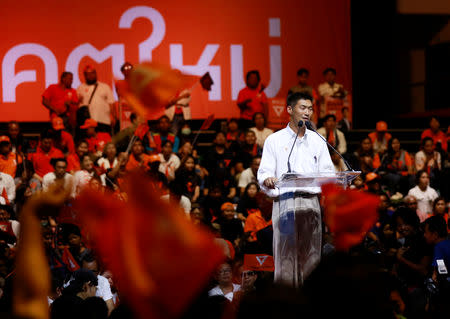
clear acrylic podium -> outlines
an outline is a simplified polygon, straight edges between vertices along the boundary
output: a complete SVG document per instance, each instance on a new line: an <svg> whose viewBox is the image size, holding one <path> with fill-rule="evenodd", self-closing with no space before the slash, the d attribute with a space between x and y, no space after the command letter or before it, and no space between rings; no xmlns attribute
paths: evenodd
<svg viewBox="0 0 450 319"><path fill-rule="evenodd" d="M308 174L286 173L275 183L280 195L274 200L272 217L274 236L273 244L275 267L275 282L281 283L295 287L300 287L305 279L320 262L322 243L322 221L319 200L316 194L320 186L327 183L335 183L347 187L352 180L362 173L358 171L315 173Z"/></svg>

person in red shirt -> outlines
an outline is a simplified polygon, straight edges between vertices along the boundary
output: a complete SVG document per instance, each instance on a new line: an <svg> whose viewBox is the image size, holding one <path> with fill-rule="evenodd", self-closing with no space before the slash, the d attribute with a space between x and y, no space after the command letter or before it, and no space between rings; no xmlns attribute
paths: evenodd
<svg viewBox="0 0 450 319"><path fill-rule="evenodd" d="M21 156L11 151L11 144L9 136L0 136L0 172L8 174L13 178L17 177L16 176L17 165L22 164L23 160Z"/></svg>
<svg viewBox="0 0 450 319"><path fill-rule="evenodd" d="M37 152L29 154L29 159L33 164L35 172L33 176L41 182L44 175L48 173L53 171L54 169L50 162L52 158L63 158L64 154L58 149L53 146L53 137L50 131L46 131L41 134L40 143L36 150Z"/></svg>
<svg viewBox="0 0 450 319"><path fill-rule="evenodd" d="M249 128L252 124L252 118L255 113L260 112L266 114L267 106L267 98L264 92L265 86L263 85L260 86L260 80L261 82L259 71L255 70L247 72L246 79L246 87L241 90L238 95L237 104L240 110L240 129L244 130Z"/></svg>
<svg viewBox="0 0 450 319"><path fill-rule="evenodd" d="M76 145L76 149L75 153L69 154L67 157L67 170L70 174L74 174L77 171L81 169L80 159L84 157L83 156L89 154L88 143L86 140L79 140Z"/></svg>
<svg viewBox="0 0 450 319"><path fill-rule="evenodd" d="M57 116L63 118L65 125L68 126L69 118L70 114L77 111L76 110L79 102L76 90L72 88L73 76L72 72L62 72L60 79L60 83L50 85L44 92L42 96L42 103L50 112L50 118Z"/></svg>
<svg viewBox="0 0 450 319"><path fill-rule="evenodd" d="M134 143L131 149L131 153L129 157L128 161L126 165L126 171L130 171L134 170L138 168L143 168L147 172L150 168L148 164L149 164L151 160L151 156L144 153L144 147L142 141L138 138Z"/></svg>
<svg viewBox="0 0 450 319"><path fill-rule="evenodd" d="M422 140L427 137L429 137L433 139L435 150L439 151L441 149L445 152L447 152L447 137L445 133L441 130L440 129L440 124L437 118L436 117L432 117L430 121L430 128L427 129L422 132L421 139ZM440 148L439 146L440 143Z"/></svg>
<svg viewBox="0 0 450 319"><path fill-rule="evenodd" d="M53 143L54 147L60 149L63 153L67 153L71 154L75 153L75 147L72 135L64 130L65 126L64 127L63 119L59 117L53 117L51 121L53 130L54 130L54 139Z"/></svg>
<svg viewBox="0 0 450 319"><path fill-rule="evenodd" d="M87 131L85 131L86 140L88 144L88 148L89 152L93 153L97 156L100 157L106 144L111 141L111 136L109 133L101 132L97 132L97 123L95 120L88 118L85 122L80 128Z"/></svg>

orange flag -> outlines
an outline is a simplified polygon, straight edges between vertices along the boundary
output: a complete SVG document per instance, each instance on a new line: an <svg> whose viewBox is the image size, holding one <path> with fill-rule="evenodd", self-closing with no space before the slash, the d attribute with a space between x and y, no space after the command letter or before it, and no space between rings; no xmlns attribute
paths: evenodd
<svg viewBox="0 0 450 319"><path fill-rule="evenodd" d="M150 129L148 125L145 123L141 123L137 128L134 134L134 136L138 137L141 140L143 140L145 135L149 130Z"/></svg>
<svg viewBox="0 0 450 319"><path fill-rule="evenodd" d="M328 226L334 235L334 243L337 250L347 250L353 246L360 243L366 234L375 223L378 217L377 211L379 200L377 196L355 190L345 190L333 184L322 185L322 194L324 198L324 212L325 222Z"/></svg>
<svg viewBox="0 0 450 319"><path fill-rule="evenodd" d="M213 236L189 222L180 208L161 201L160 196L151 185L151 181L132 173L124 183L124 189L128 194L128 202L121 201L108 194L102 194L86 188L77 199L76 207L84 224L97 246L98 252L117 280L117 285L126 300L133 308L140 318L174 318L180 315L207 282L211 273L224 258L223 250L214 243Z"/></svg>
<svg viewBox="0 0 450 319"><path fill-rule="evenodd" d="M176 69L172 69L168 66L152 62L147 62L135 66L126 81L117 81L116 85L119 95L124 97L138 114L147 119L151 116L154 118L158 115L163 112L168 103L183 89L189 88L199 81L199 76L187 75L182 73Z"/></svg>

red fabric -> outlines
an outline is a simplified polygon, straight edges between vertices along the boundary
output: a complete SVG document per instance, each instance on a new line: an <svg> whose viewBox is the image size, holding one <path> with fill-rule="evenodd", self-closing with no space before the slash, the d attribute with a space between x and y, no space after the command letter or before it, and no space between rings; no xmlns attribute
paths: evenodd
<svg viewBox="0 0 450 319"><path fill-rule="evenodd" d="M98 132L95 137L91 137L87 139L86 140L88 144L88 148L90 153L95 153L98 151L102 152L104 147L107 143L111 141L111 137L110 134L103 132Z"/></svg>
<svg viewBox="0 0 450 319"><path fill-rule="evenodd" d="M210 114L205 120L202 124L200 128L200 130L207 130L211 126L214 121L214 114Z"/></svg>
<svg viewBox="0 0 450 319"><path fill-rule="evenodd" d="M376 222L378 215L377 210L379 202L379 197L365 192L361 192L357 190L345 190L334 184L327 184L322 186L322 193L324 200L324 213L325 221L335 238L334 243L337 250L347 250L353 246L361 242L367 232Z"/></svg>
<svg viewBox="0 0 450 319"><path fill-rule="evenodd" d="M65 131L61 131L61 139L59 140L54 140L54 147L58 148L59 149L63 152L67 152L71 154L75 153L75 146L72 135L69 133Z"/></svg>
<svg viewBox="0 0 450 319"><path fill-rule="evenodd" d="M149 130L150 129L148 125L144 123L142 124L141 124L137 127L135 133L133 134L141 140L143 140L145 136Z"/></svg>
<svg viewBox="0 0 450 319"><path fill-rule="evenodd" d="M77 154L75 153L73 154L69 154L67 157L67 171L69 172L73 171L77 171L81 169L80 162L80 160Z"/></svg>
<svg viewBox="0 0 450 319"><path fill-rule="evenodd" d="M6 156L0 155L0 172L2 172L6 174L8 174L12 177L15 178L17 167L17 165L22 163L22 157L12 152L11 152Z"/></svg>
<svg viewBox="0 0 450 319"><path fill-rule="evenodd" d="M142 178L142 174L132 174L124 184L124 188L129 197L128 202L120 201L111 194L85 189L76 200L76 208L85 226L97 245L97 250L101 258L112 272L119 289L140 318L177 318L207 283L211 274L224 258L223 250L214 243L212 235L189 222L180 208L164 202L160 198L160 193L153 190L150 180Z"/></svg>
<svg viewBox="0 0 450 319"><path fill-rule="evenodd" d="M48 153L45 153L39 145L36 152L29 154L29 159L33 164L34 169L36 174L42 177L46 174L50 172L54 171L54 167L49 163L52 158L63 158L64 154L58 149L52 146Z"/></svg>
<svg viewBox="0 0 450 319"><path fill-rule="evenodd" d="M274 260L272 256L263 254L245 254L244 257L244 270L263 271L273 272L274 270Z"/></svg>
<svg viewBox="0 0 450 319"><path fill-rule="evenodd" d="M444 151L447 151L447 137L445 133L440 130L439 130L435 135L431 129L428 129L424 130L421 136L422 141L425 137L429 137L432 138L435 145L436 145L437 142L440 142Z"/></svg>
<svg viewBox="0 0 450 319"><path fill-rule="evenodd" d="M65 103L66 101L74 103L78 103L78 97L75 89L72 88L70 89L63 88L60 84L53 84L48 87L44 92L42 96L49 100L50 104L57 113L57 115L66 113L66 108ZM50 112L51 115L56 113Z"/></svg>
<svg viewBox="0 0 450 319"><path fill-rule="evenodd" d="M264 112L264 108L263 103L267 103L267 98L264 92L262 92L258 89L251 89L246 87L240 91L238 95L237 103L239 104L248 99L252 99L252 101L247 104L248 108L241 110L240 117L243 119L252 120L253 115L257 112Z"/></svg>
<svg viewBox="0 0 450 319"><path fill-rule="evenodd" d="M133 154L130 155L127 163L125 167L126 171L132 171L139 168L143 168L146 172L149 168L148 164L151 160L151 156L144 153L140 155L140 161L137 161L137 160Z"/></svg>

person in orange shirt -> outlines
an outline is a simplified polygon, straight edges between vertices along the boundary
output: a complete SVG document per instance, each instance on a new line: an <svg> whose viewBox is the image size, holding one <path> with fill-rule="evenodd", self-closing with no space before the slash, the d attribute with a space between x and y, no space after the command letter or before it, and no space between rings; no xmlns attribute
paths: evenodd
<svg viewBox="0 0 450 319"><path fill-rule="evenodd" d="M376 131L372 132L368 135L372 142L374 152L383 154L387 149L389 140L392 138L391 134L387 133L388 127L386 122L384 121L380 121L376 123Z"/></svg>
<svg viewBox="0 0 450 319"><path fill-rule="evenodd" d="M128 161L126 165L126 171L130 171L134 170L138 168L143 168L146 172L150 169L148 164L151 160L151 156L148 155L144 153L144 147L142 141L138 138L134 143L131 149L131 153L129 157Z"/></svg>
<svg viewBox="0 0 450 319"><path fill-rule="evenodd" d="M54 169L50 162L51 158L63 158L64 154L58 149L53 146L53 136L50 131L46 131L41 134L40 143L35 153L29 154L29 159L33 164L35 172L33 176L41 182L44 175L48 173L53 171Z"/></svg>
<svg viewBox="0 0 450 319"><path fill-rule="evenodd" d="M244 228L244 233L250 234L250 236L247 240L251 242L257 241L256 233L272 224L272 219L271 221L272 215L271 202L263 193L259 192L256 196L257 198L258 206L261 208L254 211L256 212L249 214L246 220Z"/></svg>
<svg viewBox="0 0 450 319"><path fill-rule="evenodd" d="M421 140L422 140L427 137L429 137L433 139L434 146L437 151L444 150L442 151L447 152L447 137L445 133L441 130L440 129L440 124L437 118L436 117L432 117L429 124L430 128L427 129L422 132L421 136Z"/></svg>
<svg viewBox="0 0 450 319"><path fill-rule="evenodd" d="M77 171L81 169L80 159L85 155L89 154L88 143L86 140L79 140L76 145L76 149L75 153L69 154L67 157L67 171L71 174L73 174Z"/></svg>
<svg viewBox="0 0 450 319"><path fill-rule="evenodd" d="M4 135L0 137L0 172L7 174L14 178L16 177L17 165L22 164L23 160L21 156L11 151L11 145L10 138Z"/></svg>
<svg viewBox="0 0 450 319"><path fill-rule="evenodd" d="M111 141L111 137L109 133L101 132L97 132L97 123L95 120L88 118L85 122L80 128L85 130L86 141L88 142L88 147L89 151L99 157L102 155L103 149L106 144Z"/></svg>
<svg viewBox="0 0 450 319"><path fill-rule="evenodd" d="M67 153L71 154L75 153L75 147L73 138L71 134L65 131L64 132L65 127L62 118L55 116L57 117L53 117L51 121L54 132L54 138L53 145L64 153Z"/></svg>

